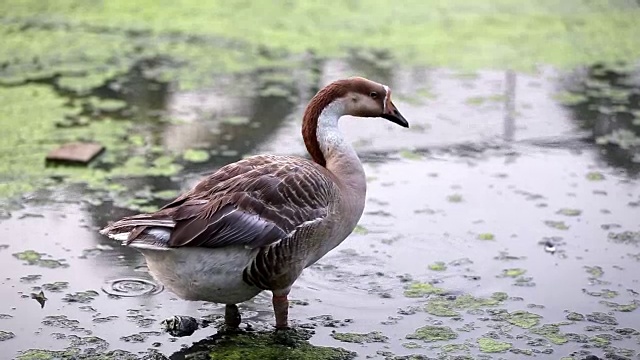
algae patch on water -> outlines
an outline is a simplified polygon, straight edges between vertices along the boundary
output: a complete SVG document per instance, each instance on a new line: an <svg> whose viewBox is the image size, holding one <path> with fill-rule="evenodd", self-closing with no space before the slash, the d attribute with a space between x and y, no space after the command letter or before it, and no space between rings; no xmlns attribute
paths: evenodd
<svg viewBox="0 0 640 360"><path fill-rule="evenodd" d="M422 340L426 342L443 341L452 340L457 338L458 334L449 327L445 326L424 326L419 328L413 333L406 336L407 339L413 339Z"/></svg>
<svg viewBox="0 0 640 360"><path fill-rule="evenodd" d="M331 337L339 341L345 342L356 343L361 343L384 342L388 342L389 338L381 333L382 332L375 331L368 333L364 334L358 333L350 333L332 332Z"/></svg>
<svg viewBox="0 0 640 360"><path fill-rule="evenodd" d="M434 286L428 283L414 282L405 287L404 294L407 297L414 298L423 297L436 294L441 294L445 292L445 290Z"/></svg>
<svg viewBox="0 0 640 360"><path fill-rule="evenodd" d="M510 343L499 341L491 338L483 337L477 340L479 347L481 352L490 353L498 353L505 352L512 348L512 344Z"/></svg>
<svg viewBox="0 0 640 360"><path fill-rule="evenodd" d="M507 295L505 293L497 292L488 297L477 297L467 294L456 296L441 295L429 299L426 304L424 309L428 313L435 316L446 317L456 317L461 316L460 310L473 310L500 305L502 303L507 299Z"/></svg>

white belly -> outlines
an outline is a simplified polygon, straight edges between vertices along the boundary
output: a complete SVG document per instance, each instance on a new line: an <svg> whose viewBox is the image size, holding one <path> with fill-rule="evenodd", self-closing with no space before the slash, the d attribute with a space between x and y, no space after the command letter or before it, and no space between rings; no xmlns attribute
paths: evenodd
<svg viewBox="0 0 640 360"><path fill-rule="evenodd" d="M176 248L168 250L146 250L140 249L146 259L149 270L153 277L174 293L185 300L202 301L227 304L234 304L249 300L262 291L258 288L247 284L242 280L242 272L251 259L251 251L243 247L226 247L217 249L197 248Z"/></svg>

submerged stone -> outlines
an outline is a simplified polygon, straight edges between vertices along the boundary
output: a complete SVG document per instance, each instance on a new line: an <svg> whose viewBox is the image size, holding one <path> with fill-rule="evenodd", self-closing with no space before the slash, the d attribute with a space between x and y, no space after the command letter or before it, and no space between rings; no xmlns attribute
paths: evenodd
<svg viewBox="0 0 640 360"><path fill-rule="evenodd" d="M419 328L412 334L406 336L407 339L415 339L422 340L426 342L445 341L455 339L459 336L451 328L447 326L424 326Z"/></svg>

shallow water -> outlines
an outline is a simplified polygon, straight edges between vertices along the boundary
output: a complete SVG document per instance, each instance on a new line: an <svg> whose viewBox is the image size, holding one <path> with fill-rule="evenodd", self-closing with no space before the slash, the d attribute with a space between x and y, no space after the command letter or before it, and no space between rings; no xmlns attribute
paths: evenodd
<svg viewBox="0 0 640 360"><path fill-rule="evenodd" d="M394 91L395 103L412 125L407 131L380 120L343 119L342 128L362 156L369 181L367 205L359 227L344 243L306 271L293 288L290 315L297 325L314 324L316 332L310 343L354 350L361 357L385 358L413 354L444 358L455 355L519 358L524 353L545 358L611 354L639 357L640 335L628 329L640 329L640 271L640 193L634 149L594 144L595 123L607 123L591 98L565 106L556 94L591 79L587 72L563 73L545 68L534 74L516 74L514 88L507 89L506 72L486 71L469 74L440 69L404 68L393 72L359 67L358 62L325 61L318 68L318 83L301 81L286 90L300 97L260 96L250 84L228 93L218 88L195 92L165 92L148 107L188 120L178 124L161 123L139 129L141 135L154 137L157 144L182 151L198 144L214 150L201 162L184 162L184 169L171 177L160 176L129 179L123 184L149 205L159 205L166 201L148 192L186 189L205 172L247 154L266 152L304 154L298 133L301 108L318 87L337 77L363 72L374 78L387 78ZM216 332L211 326L179 340L161 331L160 321L172 315L204 316L222 314L222 306L182 301L168 291L130 282L121 291L153 292L147 296L111 297L102 290L121 278L150 280L141 255L96 233L105 223L135 211L116 206L109 196L96 197L79 186L67 186L66 190L42 191L24 198L21 209L5 211L0 222L0 268L4 274L0 284L0 329L16 335L0 343L3 352L14 355L31 348L59 350L74 340L58 334L93 335L105 340L109 348L138 352L154 347L167 356ZM264 294L240 306L244 320L259 328L273 323L269 294ZM354 338L333 333L366 333L380 331L379 342L354 343L335 340ZM639 108L636 84L631 76L625 111L631 113ZM44 309L30 295L45 283L69 282L46 287ZM422 339L410 339L417 328L442 325L435 333ZM412 293L406 289L425 289L430 282L444 295ZM243 117L242 126L216 121L219 116ZM583 321L567 321L570 311L587 316ZM516 104L511 114L503 104L508 97ZM635 124L615 124L637 132ZM40 259L28 250L45 253Z"/></svg>

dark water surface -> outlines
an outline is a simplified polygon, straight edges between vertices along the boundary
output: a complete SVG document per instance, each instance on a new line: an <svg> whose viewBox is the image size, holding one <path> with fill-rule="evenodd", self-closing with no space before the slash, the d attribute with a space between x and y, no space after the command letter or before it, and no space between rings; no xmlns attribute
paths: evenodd
<svg viewBox="0 0 640 360"><path fill-rule="evenodd" d="M492 358L521 358L528 355L544 358L613 354L640 359L640 296L640 198L638 142L639 75L592 67L566 74L543 68L535 74L515 73L510 84L506 71L463 73L445 70L409 68L394 71L365 66L361 61L334 61L319 63L314 77L298 77L292 82L251 81L265 74L220 79L216 88L195 92L174 92L167 86L131 76L125 87L129 92L101 95L121 97L151 119L138 132L170 150L183 151L197 145L211 150L207 161L186 163L178 176L134 178L123 183L134 192L187 189L205 172L254 153L305 154L299 131L302 107L318 88L336 78L356 73L386 82L394 89L395 103L412 125L407 131L377 119L343 119L342 128L362 156L369 182L367 205L358 229L340 246L304 273L290 294L294 300L289 316L298 325L316 326L311 344L347 348L361 357L385 358L413 354L445 359L457 355ZM96 233L107 222L134 212L114 205L109 199L97 202L77 186L51 193L41 192L24 199L23 208L3 213L0 222L0 339L0 350L12 356L31 348L59 350L73 344L74 336L95 336L105 340L109 348L138 352L153 348L167 356L216 332L211 326L179 340L162 331L160 321L172 315L208 316L223 314L220 305L184 301L154 285L140 254ZM268 293L240 306L244 320L259 328L274 322ZM153 122L155 113L184 120L179 123ZM47 300L43 309L30 295L43 288ZM125 295L150 293L142 296L108 296L115 291ZM361 339L340 333L370 334ZM157 206L166 201L155 197L149 201ZM241 125L220 118L240 119Z"/></svg>

